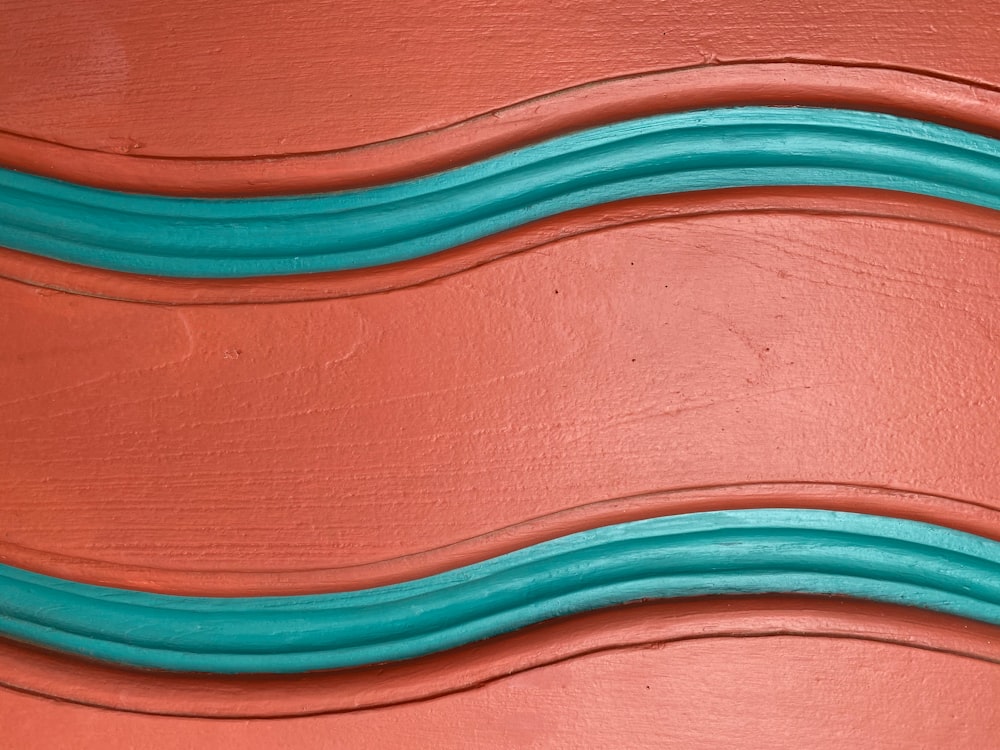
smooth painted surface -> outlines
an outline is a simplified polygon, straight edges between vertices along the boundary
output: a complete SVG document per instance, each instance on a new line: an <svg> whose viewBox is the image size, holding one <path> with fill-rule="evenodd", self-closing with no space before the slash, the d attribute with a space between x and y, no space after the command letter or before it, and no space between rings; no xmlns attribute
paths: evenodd
<svg viewBox="0 0 1000 750"><path fill-rule="evenodd" d="M637 197L739 187L806 186L875 188L916 193L1000 210L1000 141L946 127L882 114L813 108L744 108L670 114L613 124L554 139L447 172L402 183L328 195L243 199L199 199L122 194L0 170L0 245L66 261L120 271L178 277L249 277L359 269L419 258L568 211Z"/></svg>

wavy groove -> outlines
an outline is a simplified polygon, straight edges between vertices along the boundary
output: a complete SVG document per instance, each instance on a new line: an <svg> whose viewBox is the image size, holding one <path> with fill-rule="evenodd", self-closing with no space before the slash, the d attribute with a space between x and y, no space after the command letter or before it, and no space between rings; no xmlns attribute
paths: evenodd
<svg viewBox="0 0 1000 750"><path fill-rule="evenodd" d="M588 206L646 196L752 186L822 186L872 188L924 195L1000 210L1000 141L952 128L884 114L815 108L745 107L659 115L586 130L431 176L370 189L309 196L244 199L197 199L115 193L13 172L0 172L0 244L60 260L114 270L177 277L233 278L308 273L366 268L424 257L541 219Z"/></svg>
<svg viewBox="0 0 1000 750"><path fill-rule="evenodd" d="M1000 664L1000 646L996 627L924 610L831 597L785 596L753 596L651 601L552 620L483 642L417 659L359 668L292 675L227 675L123 669L116 666L28 647L0 638L0 686L67 701L123 711L164 715L223 718L268 718L354 711L389 706L461 692L511 675L590 655L698 639L791 636L846 639L892 644Z"/></svg>
<svg viewBox="0 0 1000 750"><path fill-rule="evenodd" d="M857 217L929 227L946 227L990 237L1000 237L1000 212L974 206L917 195L863 189L794 187L722 190L671 196L657 196L616 202L565 213L447 251L407 262L360 270L247 279L186 279L113 272L0 248L0 278L56 291L114 300L159 305L215 305L294 302L362 296L398 290L467 271L520 252L541 248L568 239L640 223L679 221L732 214L767 215Z"/></svg>
<svg viewBox="0 0 1000 750"><path fill-rule="evenodd" d="M0 163L16 170L109 189L170 195L233 196L294 194L369 187L449 169L519 147L584 128L668 112L726 106L761 105L851 108L905 116L995 135L1000 129L997 117L1000 90L985 84L946 76L927 70L831 61L827 60L733 61L655 71L595 81L541 95L438 128L338 150L280 155L212 158L92 151L0 129Z"/></svg>
<svg viewBox="0 0 1000 750"><path fill-rule="evenodd" d="M557 538L603 526L660 517L714 511L767 508L810 509L892 517L929 523L1000 541L1000 512L988 505L945 496L873 486L830 483L785 482L737 484L667 489L596 501L518 522L486 533L402 556L349 565L319 568L235 570L148 567L66 555L0 541L0 564L35 572L54 578L63 578L111 588L137 589L155 593L198 597L267 596L330 593L379 587L442 573Z"/></svg>
<svg viewBox="0 0 1000 750"><path fill-rule="evenodd" d="M1000 625L1000 542L925 523L860 514L811 510L762 509L695 513L607 526L565 536L445 573L374 589L307 596L233 598L179 597L90 586L7 567L0 571L0 633L32 644L133 667L220 673L289 673L350 667L415 658L489 638L546 620L641 600L713 595L791 593L847 596L891 604L912 606Z"/></svg>

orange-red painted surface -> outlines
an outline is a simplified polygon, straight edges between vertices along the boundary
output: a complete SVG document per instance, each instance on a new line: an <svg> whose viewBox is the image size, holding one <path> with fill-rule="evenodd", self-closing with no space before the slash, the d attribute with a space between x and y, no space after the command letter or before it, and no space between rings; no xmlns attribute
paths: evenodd
<svg viewBox="0 0 1000 750"><path fill-rule="evenodd" d="M993 508L997 501L996 337L1000 264L995 237L979 231L896 219L818 216L777 212L647 222L552 243L439 281L382 294L272 306L166 307L98 300L3 281L5 330L4 408L6 543L129 566L202 571L290 571L367 564L478 536L512 524L592 502L678 488L753 482L809 481L896 488L950 496Z"/></svg>
<svg viewBox="0 0 1000 750"><path fill-rule="evenodd" d="M73 738L76 747L164 750L198 747L324 748L328 747L469 748L683 747L690 748L742 747L752 750L861 747L981 749L993 745L997 723L1000 673L996 664L897 645L861 642L836 638L777 637L709 639L594 654L499 680L470 691L375 711L267 721L190 719L109 712L12 692L5 694L5 735L11 747L40 746L39 738Z"/></svg>
<svg viewBox="0 0 1000 750"><path fill-rule="evenodd" d="M91 271L0 252L0 560L77 580L159 591L227 595L358 588L427 574L585 527L654 515L724 507L805 506L898 515L1000 538L998 220L991 212L937 201L861 191L791 188L647 199L575 212L423 261L370 272L257 282L180 282ZM859 106L996 132L995 10L934 2L845 3L824 8L764 2L431 4L417 0L375 8L363 3L5 3L0 34L0 164L121 190L234 195L371 184L438 168L585 124L647 113L745 101ZM777 599L653 604L601 612L398 668L247 682L133 674L3 643L0 680L25 690L141 711L170 703L169 713L269 716L308 713L320 691L362 711L272 721L140 716L0 690L0 747L664 747L990 747L998 731L996 629L866 604ZM366 685L389 680L398 699L378 708L364 702ZM495 110L598 80L685 68L690 70L623 80ZM461 691L435 696L458 673ZM688 641L684 626L719 637ZM474 118L457 128L392 141Z"/></svg>
<svg viewBox="0 0 1000 750"><path fill-rule="evenodd" d="M914 2L850 0L833 5L790 4L775 0L673 3L592 0L542 3L530 0L493 4L477 0L435 4L422 0L404 0L380 7L358 0L329 4L306 0L205 5L197 0L163 3L8 0L2 34L6 75L3 130L83 149L132 155L222 158L328 151L418 133L572 86L635 73L741 61L805 60L917 70L994 85L1000 81L994 36L1000 9L927 0Z"/></svg>
<svg viewBox="0 0 1000 750"><path fill-rule="evenodd" d="M911 71L876 65L846 65L834 62L758 62L733 60L724 64L635 72L558 89L408 135L370 142L360 138L346 147L284 153L279 157L248 152L223 159L187 154L168 156L131 151L124 160L116 149L83 149L58 140L44 140L22 132L0 131L4 164L35 173L111 189L184 195L260 195L333 190L377 185L439 171L566 132L643 116L719 106L774 105L852 107L943 123L989 134L999 132L996 114L1000 93L987 85L973 85L924 69Z"/></svg>

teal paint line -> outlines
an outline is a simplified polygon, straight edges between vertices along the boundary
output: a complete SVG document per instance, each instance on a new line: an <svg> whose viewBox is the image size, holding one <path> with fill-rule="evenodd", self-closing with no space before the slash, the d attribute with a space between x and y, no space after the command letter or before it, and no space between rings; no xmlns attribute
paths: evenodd
<svg viewBox="0 0 1000 750"><path fill-rule="evenodd" d="M749 186L819 186L873 188L925 195L1000 210L1000 141L958 129L897 116L862 111L787 107L738 107L665 114L583 130L432 175L368 189L296 196L245 198L187 198L121 193L0 169L0 246L97 268L174 277L230 278L322 272L371 267L423 257L566 211L636 197Z"/></svg>
<svg viewBox="0 0 1000 750"><path fill-rule="evenodd" d="M871 515L818 510L760 509L695 513L642 520L575 533L440 574L371 589L326 594L238 598L176 596L94 586L0 565L0 634L35 645L131 667L218 673L289 673L357 666L419 657L506 633L544 620L649 599L718 595L799 594L843 596L921 608L1000 625L1000 542L932 524Z"/></svg>

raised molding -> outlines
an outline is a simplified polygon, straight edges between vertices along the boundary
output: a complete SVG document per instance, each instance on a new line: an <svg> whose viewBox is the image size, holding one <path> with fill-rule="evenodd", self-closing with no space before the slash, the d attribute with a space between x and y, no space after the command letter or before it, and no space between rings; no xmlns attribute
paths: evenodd
<svg viewBox="0 0 1000 750"><path fill-rule="evenodd" d="M358 668L289 675L227 675L130 669L24 645L0 637L0 684L18 690L80 704L138 713L221 718L266 718L349 712L397 705L469 690L520 673L603 652L642 649L690 640L784 636L847 639L875 644L882 643L1000 664L1000 644L996 627L931 611L836 597L763 596L647 601L551 620L482 642L417 659Z"/></svg>
<svg viewBox="0 0 1000 750"><path fill-rule="evenodd" d="M805 186L871 188L924 195L1000 210L1000 141L941 125L881 113L823 108L753 106L681 112L623 121L566 135L426 177L366 189L312 195L234 199L197 199L112 192L11 171L0 171L0 245L74 263L127 272L177 277L239 278L361 269L420 258L569 211L631 198L742 187Z"/></svg>
<svg viewBox="0 0 1000 750"><path fill-rule="evenodd" d="M0 130L0 165L20 171L112 190L170 195L238 197L306 193L363 188L416 177L460 166L506 151L579 130L630 119L686 110L751 105L830 107L880 112L958 127L988 135L1000 133L1000 91L996 87L927 70L872 64L825 61L723 61L602 79L551 92L435 128L394 138L325 151L243 156L193 157L180 154L152 156L142 152L82 148L9 130Z"/></svg>
<svg viewBox="0 0 1000 750"><path fill-rule="evenodd" d="M604 526L568 535L435 575L359 591L278 597L182 597L80 584L10 567L0 568L0 634L33 644L131 667L218 673L292 673L352 667L415 658L462 646L554 618L645 600L701 596L786 593L842 596L917 607L1000 626L1000 542L924 522L836 511L770 508L682 514Z"/></svg>

